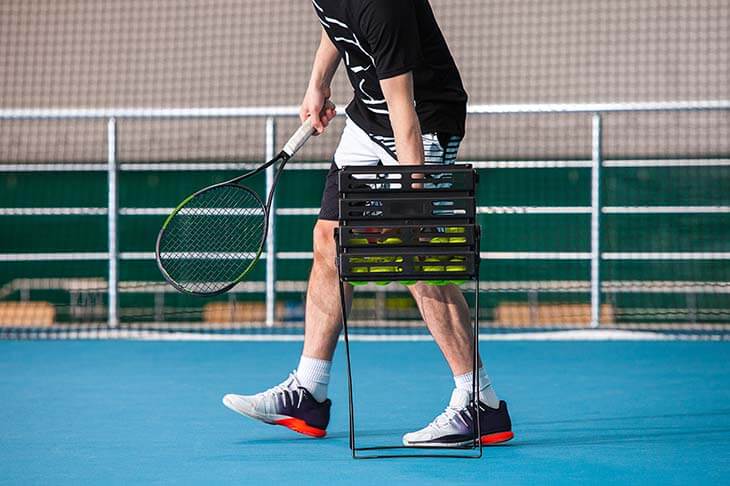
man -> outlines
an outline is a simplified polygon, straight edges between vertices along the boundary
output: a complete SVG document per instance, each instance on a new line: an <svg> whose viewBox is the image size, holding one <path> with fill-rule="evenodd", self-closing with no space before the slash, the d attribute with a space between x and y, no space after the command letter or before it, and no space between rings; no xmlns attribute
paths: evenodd
<svg viewBox="0 0 730 486"><path fill-rule="evenodd" d="M333 234L338 218L337 195L337 169L347 165L453 163L464 132L467 98L457 68L427 0L312 0L322 28L321 41L314 60L311 77L300 111L302 121L310 117L318 133L322 133L335 114L329 101L331 80L343 58L355 94L347 109L348 120L326 181L319 217L314 229L314 259L307 292L304 348L298 368L283 383L253 396L225 395L223 402L232 410L266 423L282 425L306 435L322 438L326 433L331 403L327 396L331 360L342 326ZM405 446L459 446L473 441L475 412L472 408L473 350L469 308L457 286L432 286L418 282L409 288L429 329L454 374L455 387L448 408L426 427L402 437ZM484 368L479 364L479 398L482 444L502 443L512 438L511 423L505 402L498 399ZM352 297L352 288L348 286L348 302Z"/></svg>

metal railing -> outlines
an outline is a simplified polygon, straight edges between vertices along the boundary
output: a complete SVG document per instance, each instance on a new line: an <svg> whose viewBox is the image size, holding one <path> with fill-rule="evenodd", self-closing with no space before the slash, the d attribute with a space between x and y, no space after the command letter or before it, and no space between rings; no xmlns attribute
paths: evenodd
<svg viewBox="0 0 730 486"><path fill-rule="evenodd" d="M601 168L608 166L626 166L632 161L617 161L604 165L603 155L602 116L607 113L628 112L730 111L730 100L707 101L542 104L472 105L468 108L469 115L562 114L592 114L592 148L590 161L497 162L481 161L474 163L479 168L549 168L578 167L591 169L591 206L563 208L479 208L479 213L513 212L527 214L572 214L591 213L591 252L563 253L558 252L546 253L532 252L484 253L483 257L489 259L523 259L546 258L590 260L591 327L600 326L601 259L643 258L670 258L692 259L694 254L601 253L601 214L622 212L621 208L601 208ZM59 109L0 109L0 120L97 119L107 121L107 164L88 164L73 170L90 171L106 171L108 175L108 208L86 208L96 210L86 214L107 214L108 251L104 253L0 254L0 261L22 261L29 258L55 260L108 260L108 323L111 328L118 324L119 295L120 287L118 268L120 259L145 259L153 257L147 253L123 253L118 250L118 216L126 211L118 206L119 191L117 175L119 170L161 170L166 168L147 164L120 164L117 159L117 122L126 119L219 118L262 118L265 122L265 152L268 159L276 153L276 130L278 118L298 116L298 107L238 108L159 108ZM275 258L311 258L311 253L305 252L286 254L276 253L275 216L271 222L265 255L266 267L265 293L266 297L266 322L270 327L275 321L275 301L276 289ZM0 171L33 171L58 170L60 163L50 164L0 164ZM708 212L730 212L730 208L712 206L701 208L688 208L689 211ZM204 164L207 169L231 169L234 164ZM163 214L171 208L151 208L146 214ZM269 170L266 175L266 189L271 188L273 172ZM730 164L730 160L705 162L709 165ZM317 214L310 208L305 208L297 214ZM650 161L656 166L671 166L671 161L664 163ZM659 211L663 208L647 207L646 212ZM9 208L21 214L24 208ZM54 208L38 208L53 213ZM191 169L202 164L189 164ZM71 214L68 210L57 214ZM633 212L640 208L631 208Z"/></svg>

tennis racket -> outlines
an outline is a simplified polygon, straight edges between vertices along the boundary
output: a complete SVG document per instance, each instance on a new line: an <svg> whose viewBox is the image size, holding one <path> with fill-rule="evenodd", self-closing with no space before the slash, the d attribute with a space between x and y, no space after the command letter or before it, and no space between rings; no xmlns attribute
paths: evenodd
<svg viewBox="0 0 730 486"><path fill-rule="evenodd" d="M156 240L156 261L163 276L174 288L183 293L200 296L211 296L223 293L231 289L251 272L261 256L267 237L271 205L277 184L287 162L306 142L314 134L311 119L307 119L286 144L283 149L276 157L257 168L236 178L204 188L185 198L165 220ZM264 202L257 193L242 183L272 166L276 167L272 187Z"/></svg>

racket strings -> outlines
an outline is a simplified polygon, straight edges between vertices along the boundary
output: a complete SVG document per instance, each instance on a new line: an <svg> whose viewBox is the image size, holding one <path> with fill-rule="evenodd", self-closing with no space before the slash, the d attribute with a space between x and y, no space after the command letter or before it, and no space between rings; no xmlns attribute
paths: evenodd
<svg viewBox="0 0 730 486"><path fill-rule="evenodd" d="M256 257L258 251L258 247L263 229L263 221L262 224L247 228L247 237L236 247L242 250L237 252L235 245L232 252L228 253L224 252L214 255L207 253L196 253L194 258L210 260L211 256L215 260L225 263L233 263L232 269L234 273L232 274L222 269L215 265L201 264L199 267L195 268L196 272L187 272L191 274L187 280L190 282L194 282L201 287L198 291L215 291L227 285L244 271L243 265L248 266L248 262L253 261ZM179 260L179 265L183 267L187 264L185 260ZM255 253L251 249L255 248Z"/></svg>
<svg viewBox="0 0 730 486"><path fill-rule="evenodd" d="M196 252L175 260L178 271L184 274L182 278L187 285L196 285L199 292L206 292L215 291L227 285L245 269L240 267L247 261L255 258L251 251L232 252L228 253L222 252L211 253L205 252ZM250 248L251 243L257 243L254 238L250 237L242 242L240 248ZM229 273L226 268L215 262L226 263L233 262L236 266L232 268L235 273ZM187 261L191 259L207 261L194 267ZM262 225L257 231L262 232ZM257 227L251 230L256 231Z"/></svg>
<svg viewBox="0 0 730 486"><path fill-rule="evenodd" d="M171 279L186 291L198 293L213 293L221 291L237 281L247 272L260 253L266 226L266 214L259 198L250 190L242 186L229 184L212 188L195 196L168 222L160 242L160 263Z"/></svg>
<svg viewBox="0 0 730 486"><path fill-rule="evenodd" d="M222 232L218 223L205 230L199 227L189 229L195 236L190 238L191 249L210 248L212 250L185 252L184 250L171 259L173 269L180 283L191 291L202 292L215 292L227 285L241 274L253 259L258 251L259 240L263 231L263 220L252 224L246 217L257 217L259 212L254 210L237 214L239 221L237 225L235 221L225 221L229 226ZM216 207L213 211L203 213L205 218L230 218L234 215ZM228 208L232 207L232 201L228 199L220 203ZM215 240L209 241L214 234ZM199 216L194 211L192 215Z"/></svg>

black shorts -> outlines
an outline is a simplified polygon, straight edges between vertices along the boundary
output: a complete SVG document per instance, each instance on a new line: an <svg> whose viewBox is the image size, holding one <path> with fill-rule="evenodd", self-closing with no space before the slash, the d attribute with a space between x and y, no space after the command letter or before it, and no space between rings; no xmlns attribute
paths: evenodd
<svg viewBox="0 0 730 486"><path fill-rule="evenodd" d="M322 195L321 204L319 215L320 220L336 221L339 219L338 186L338 177L337 175L339 170L336 164L333 162L327 174L326 178L325 187Z"/></svg>

